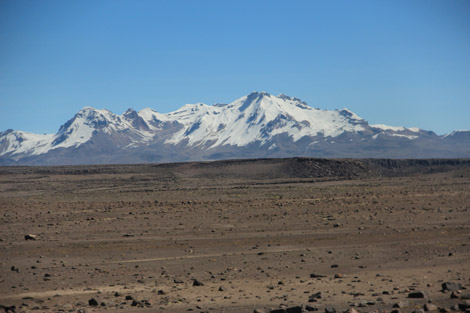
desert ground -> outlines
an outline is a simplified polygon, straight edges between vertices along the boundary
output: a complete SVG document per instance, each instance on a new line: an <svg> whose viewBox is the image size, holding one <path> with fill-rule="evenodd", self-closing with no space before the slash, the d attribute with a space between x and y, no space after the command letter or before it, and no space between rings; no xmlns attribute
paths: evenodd
<svg viewBox="0 0 470 313"><path fill-rule="evenodd" d="M465 312L470 306L470 161L409 162L344 160L281 159L169 164L38 167L0 167L0 303L6 312L173 312L271 312L296 312L300 311L341 312L352 308L360 312L413 312L421 310L440 312Z"/></svg>

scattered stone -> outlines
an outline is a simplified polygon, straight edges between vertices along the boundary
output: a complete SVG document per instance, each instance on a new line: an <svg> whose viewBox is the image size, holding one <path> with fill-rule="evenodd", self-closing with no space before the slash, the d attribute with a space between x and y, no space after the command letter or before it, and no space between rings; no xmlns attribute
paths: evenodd
<svg viewBox="0 0 470 313"><path fill-rule="evenodd" d="M327 276L319 274L313 273L311 273L310 276L310 278L323 278Z"/></svg>
<svg viewBox="0 0 470 313"><path fill-rule="evenodd" d="M349 309L343 312L344 313L361 313L359 311L353 308L349 308Z"/></svg>
<svg viewBox="0 0 470 313"><path fill-rule="evenodd" d="M160 290L157 291L157 294L160 295L164 295L167 293L165 291L160 289Z"/></svg>
<svg viewBox="0 0 470 313"><path fill-rule="evenodd" d="M329 267L331 268L337 268L340 266L338 264L334 264Z"/></svg>
<svg viewBox="0 0 470 313"><path fill-rule="evenodd" d="M96 299L92 298L88 300L88 304L91 306L98 306L98 301Z"/></svg>
<svg viewBox="0 0 470 313"><path fill-rule="evenodd" d="M344 278L345 276L346 275L339 273L337 273L333 276L336 278Z"/></svg>
<svg viewBox="0 0 470 313"><path fill-rule="evenodd" d="M25 240L37 240L37 235L29 234L28 234L24 236Z"/></svg>
<svg viewBox="0 0 470 313"><path fill-rule="evenodd" d="M403 308L409 305L409 303L405 301L400 301L398 302L394 304L393 303L393 308Z"/></svg>
<svg viewBox="0 0 470 313"><path fill-rule="evenodd" d="M460 299L465 300L470 300L470 293L468 293L462 294L464 293L460 294Z"/></svg>
<svg viewBox="0 0 470 313"><path fill-rule="evenodd" d="M455 291L460 290L462 289L462 285L460 283L450 282L446 282L442 283L442 290L445 291Z"/></svg>
<svg viewBox="0 0 470 313"><path fill-rule="evenodd" d="M271 310L270 313L302 313L302 307L300 306L296 306L294 307L293 307L282 309L283 308Z"/></svg>
<svg viewBox="0 0 470 313"><path fill-rule="evenodd" d="M151 304L148 300L144 299L141 301L145 306L151 306Z"/></svg>
<svg viewBox="0 0 470 313"><path fill-rule="evenodd" d="M218 289L218 291L225 291L225 288L222 286L221 285Z"/></svg>
<svg viewBox="0 0 470 313"><path fill-rule="evenodd" d="M408 298L426 298L426 293L425 295L424 291L413 291L408 294Z"/></svg>
<svg viewBox="0 0 470 313"><path fill-rule="evenodd" d="M114 295L116 297L118 297L122 295L118 292L115 292Z"/></svg>
<svg viewBox="0 0 470 313"><path fill-rule="evenodd" d="M451 299L460 299L460 293L456 291L453 291L450 296Z"/></svg>
<svg viewBox="0 0 470 313"><path fill-rule="evenodd" d="M261 308L258 308L254 310L253 313L266 313L266 310Z"/></svg>
<svg viewBox="0 0 470 313"><path fill-rule="evenodd" d="M5 313L11 312L14 313L16 312L16 306L14 305L10 306L6 306L0 305L0 309L3 309Z"/></svg>
<svg viewBox="0 0 470 313"><path fill-rule="evenodd" d="M368 301L364 300L362 300L355 306L362 307L367 307L368 305Z"/></svg>
<svg viewBox="0 0 470 313"><path fill-rule="evenodd" d="M423 307L424 311L436 311L438 308L435 304L429 303L425 303Z"/></svg>
<svg viewBox="0 0 470 313"><path fill-rule="evenodd" d="M470 309L470 300L466 300L458 304L459 309L463 311Z"/></svg>
<svg viewBox="0 0 470 313"><path fill-rule="evenodd" d="M198 280L196 279L194 279L193 282L193 286L204 286L204 284Z"/></svg>
<svg viewBox="0 0 470 313"><path fill-rule="evenodd" d="M134 299L131 295L127 295L125 298L125 300L134 300Z"/></svg>
<svg viewBox="0 0 470 313"><path fill-rule="evenodd" d="M183 280L179 279L176 279L175 277L174 282L176 284L183 284L184 283Z"/></svg>
<svg viewBox="0 0 470 313"><path fill-rule="evenodd" d="M140 301L134 300L133 300L131 304L131 306L134 306L143 307L143 305Z"/></svg>
<svg viewBox="0 0 470 313"><path fill-rule="evenodd" d="M306 311L318 311L318 308L317 307L309 306L311 305L306 305L305 308Z"/></svg>
<svg viewBox="0 0 470 313"><path fill-rule="evenodd" d="M309 298L308 302L317 302L317 299L321 299L322 295L321 297L321 292L317 292L309 296Z"/></svg>
<svg viewBox="0 0 470 313"><path fill-rule="evenodd" d="M334 307L330 306L326 306L325 309L325 313L336 313L336 309Z"/></svg>

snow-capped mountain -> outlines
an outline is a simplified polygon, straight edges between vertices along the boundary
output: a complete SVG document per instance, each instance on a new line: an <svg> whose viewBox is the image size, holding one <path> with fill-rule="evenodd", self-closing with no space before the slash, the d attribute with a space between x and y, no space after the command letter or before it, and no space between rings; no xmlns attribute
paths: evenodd
<svg viewBox="0 0 470 313"><path fill-rule="evenodd" d="M106 110L85 107L62 126L56 134L39 135L20 131L8 130L0 134L0 164L65 164L163 162L197 160L209 160L227 158L308 156L335 157L373 157L396 158L423 157L470 157L470 142L468 132L457 132L444 136L438 136L434 133L416 128L394 127L380 124L372 125L348 109L331 111L312 108L299 99L284 95L274 96L264 92L254 92L229 104L206 105L202 103L188 104L173 112L161 113L149 108L137 112L130 108L120 116Z"/></svg>

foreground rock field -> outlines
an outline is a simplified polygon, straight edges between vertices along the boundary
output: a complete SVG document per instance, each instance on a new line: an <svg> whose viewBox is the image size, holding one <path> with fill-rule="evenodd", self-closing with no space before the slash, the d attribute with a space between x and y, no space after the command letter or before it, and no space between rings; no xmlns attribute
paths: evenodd
<svg viewBox="0 0 470 313"><path fill-rule="evenodd" d="M0 167L0 303L6 312L174 312L290 312L313 311L332 313L354 309L359 312L415 312L419 311L464 312L470 310L470 167L466 161L437 163L404 163L336 160L290 159L156 165L129 165L54 167Z"/></svg>

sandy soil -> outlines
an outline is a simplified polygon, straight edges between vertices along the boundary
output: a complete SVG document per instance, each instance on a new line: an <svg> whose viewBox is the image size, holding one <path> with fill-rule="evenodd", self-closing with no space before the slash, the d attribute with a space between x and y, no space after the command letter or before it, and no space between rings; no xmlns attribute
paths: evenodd
<svg viewBox="0 0 470 313"><path fill-rule="evenodd" d="M304 178L273 175L271 166L242 166L229 172L220 167L217 175L182 165L171 167L146 165L43 168L0 168L0 305L16 307L17 312L252 312L257 308L267 310L300 305L323 312L330 305L340 312L352 307L361 312L392 311L397 304L401 312L413 312L431 300L438 308L450 309L459 303L463 312L470 286L470 170L464 169L428 174L416 174L394 177ZM452 299L450 291L442 291L442 282L461 283L461 293L453 293L460 298ZM412 291L424 291L426 298L407 298ZM98 306L89 305L89 299L96 299ZM34 235L36 240L25 240L27 234ZM320 297L310 297L319 291Z"/></svg>

